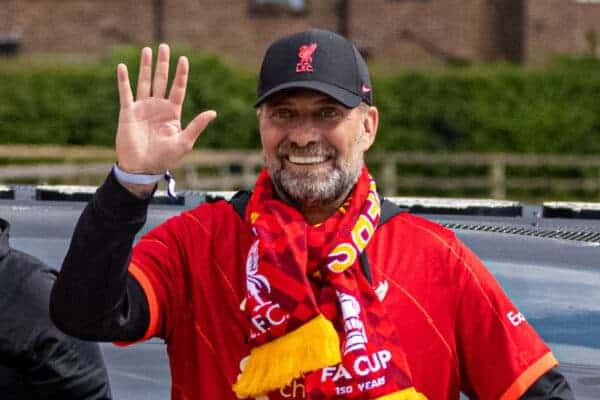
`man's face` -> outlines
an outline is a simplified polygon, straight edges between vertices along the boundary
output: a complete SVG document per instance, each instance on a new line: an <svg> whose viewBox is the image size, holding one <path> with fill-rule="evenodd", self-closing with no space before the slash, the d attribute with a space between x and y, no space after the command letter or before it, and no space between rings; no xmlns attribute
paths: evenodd
<svg viewBox="0 0 600 400"><path fill-rule="evenodd" d="M324 206L345 197L354 185L361 171L364 152L372 145L377 125L377 109L363 105L350 110L330 97L311 90L296 90L274 95L263 104L259 110L259 123L265 164L278 193L284 199L300 206Z"/></svg>

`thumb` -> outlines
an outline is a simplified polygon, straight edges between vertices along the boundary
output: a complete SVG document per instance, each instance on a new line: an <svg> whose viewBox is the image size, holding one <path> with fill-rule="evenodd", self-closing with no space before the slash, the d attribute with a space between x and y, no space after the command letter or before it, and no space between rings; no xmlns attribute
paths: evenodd
<svg viewBox="0 0 600 400"><path fill-rule="evenodd" d="M199 136L205 129L208 124L214 119L216 118L217 114L215 110L210 110L201 113L194 118L181 133L181 140L186 143L187 147L191 149Z"/></svg>

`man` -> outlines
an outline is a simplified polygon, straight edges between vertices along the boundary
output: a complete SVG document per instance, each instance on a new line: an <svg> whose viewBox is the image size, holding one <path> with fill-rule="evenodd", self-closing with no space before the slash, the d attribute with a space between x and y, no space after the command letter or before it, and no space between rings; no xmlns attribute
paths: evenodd
<svg viewBox="0 0 600 400"><path fill-rule="evenodd" d="M118 65L118 79L121 107L116 143L117 163L80 218L52 298L53 318L66 332L90 339L132 342L156 336L166 339L172 374L172 398L345 399L457 399L461 390L476 399L572 398L565 379L553 369L558 362L524 318L514 325L505 315L518 312L479 260L449 230L406 213L384 215L390 204L379 200L375 184L364 165L364 155L375 139L378 121L366 64L353 44L330 31L310 30L275 41L266 52L260 74L256 105L265 165L249 199L209 202L170 220L143 237L131 252L134 237L145 221L147 205L159 179L190 150L199 134L217 114L212 110L200 114L183 130L179 121L188 71L187 59L180 58L170 94L166 99L169 49L161 44L154 78L151 83L151 51L143 48L135 102L132 95L125 65Z"/></svg>
<svg viewBox="0 0 600 400"><path fill-rule="evenodd" d="M51 288L55 280L57 273L33 257L9 247L9 222L0 219L0 397L5 400L77 399L98 400L112 398L107 375L98 344L83 341L67 336L56 328L50 320L48 309Z"/></svg>

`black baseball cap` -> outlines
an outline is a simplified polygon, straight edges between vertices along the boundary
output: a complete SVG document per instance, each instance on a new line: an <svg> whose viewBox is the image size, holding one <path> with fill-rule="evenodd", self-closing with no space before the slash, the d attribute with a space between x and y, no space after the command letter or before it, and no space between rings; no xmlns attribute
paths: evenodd
<svg viewBox="0 0 600 400"><path fill-rule="evenodd" d="M290 35L275 41L267 50L264 56L259 78L255 107L257 107L270 96L280 91L295 88L302 88L311 89L325 94L333 98L347 107L354 108L362 102L372 105L372 88L366 63L354 44L345 38L333 32L320 29L311 29L306 31Z"/></svg>

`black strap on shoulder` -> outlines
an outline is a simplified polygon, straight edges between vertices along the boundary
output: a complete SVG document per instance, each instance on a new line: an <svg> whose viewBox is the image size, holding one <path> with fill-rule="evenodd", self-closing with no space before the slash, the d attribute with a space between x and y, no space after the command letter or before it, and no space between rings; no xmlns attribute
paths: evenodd
<svg viewBox="0 0 600 400"><path fill-rule="evenodd" d="M381 207L381 213L380 220L378 226L380 226L389 221L393 217L399 213L403 211L407 211L408 210L396 205L396 204L380 195L379 195Z"/></svg>
<svg viewBox="0 0 600 400"><path fill-rule="evenodd" d="M370 265L367 256L366 249L360 253L360 261L361 269L364 275L368 282L372 285L373 283L373 279L372 277Z"/></svg>
<svg viewBox="0 0 600 400"><path fill-rule="evenodd" d="M379 195L380 201L381 213L379 223L377 227L378 228L387 222L393 217L399 213L405 210L400 207L391 201L384 198L383 196ZM364 275L370 284L373 284L372 279L372 275L370 266L366 252L366 248L360 255L361 268Z"/></svg>
<svg viewBox="0 0 600 400"><path fill-rule="evenodd" d="M229 202L233 207L238 214L243 220L245 217L245 213L247 204L252 192L245 190L236 192Z"/></svg>
<svg viewBox="0 0 600 400"><path fill-rule="evenodd" d="M392 217L405 210L380 195L381 207L381 215L378 227L389 221ZM252 192L250 191L239 191L231 198L230 203L241 218L245 219L245 212L247 204ZM366 253L364 250L360 255L361 270L371 285L372 283L372 276L370 267Z"/></svg>

